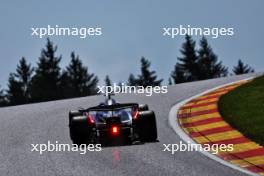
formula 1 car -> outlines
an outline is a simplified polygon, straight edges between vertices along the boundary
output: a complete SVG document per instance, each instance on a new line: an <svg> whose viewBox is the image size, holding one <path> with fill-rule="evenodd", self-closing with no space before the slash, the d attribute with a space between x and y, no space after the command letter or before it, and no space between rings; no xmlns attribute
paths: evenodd
<svg viewBox="0 0 264 176"><path fill-rule="evenodd" d="M131 144L135 142L153 142L157 140L157 133L155 113L149 110L147 105L141 105L137 103L118 103L109 95L105 102L100 104L97 106L86 109L72 110L69 113L69 123L70 135L71 139L74 143L79 145L84 143L88 144L93 143L105 143L109 142L114 141L118 139L120 143L127 143Z"/></svg>

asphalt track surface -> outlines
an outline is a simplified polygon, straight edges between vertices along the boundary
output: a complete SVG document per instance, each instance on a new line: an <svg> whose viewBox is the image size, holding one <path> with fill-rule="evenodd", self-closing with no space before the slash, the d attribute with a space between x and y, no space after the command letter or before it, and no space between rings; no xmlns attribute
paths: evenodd
<svg viewBox="0 0 264 176"><path fill-rule="evenodd" d="M116 176L123 175L189 175L222 175L244 175L244 174L221 164L208 158L199 152L176 152L173 156L171 153L163 151L164 147L163 144L179 144L181 140L168 124L168 115L171 107L178 102L206 90L220 85L252 76L253 74L246 75L181 84L174 86L170 86L167 94L156 94L150 97L143 95L121 94L116 96L116 99L121 102L136 102L149 104L150 109L155 110L157 121L159 142L155 143L147 143L142 145L122 146L105 147L99 152L88 152L84 155L81 155L77 152L46 152L41 155L37 152L31 152L31 144L53 142L57 141L60 143L72 143L69 137L68 124L68 110L80 107L87 107L96 105L105 98L101 96L96 96L34 104L17 106L4 108L0 108L0 176L63 176L112 175Z"/></svg>

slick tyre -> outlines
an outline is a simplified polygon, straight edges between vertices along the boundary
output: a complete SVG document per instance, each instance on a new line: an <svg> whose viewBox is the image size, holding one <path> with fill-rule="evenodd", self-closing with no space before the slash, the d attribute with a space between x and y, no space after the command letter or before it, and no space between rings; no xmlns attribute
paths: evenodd
<svg viewBox="0 0 264 176"><path fill-rule="evenodd" d="M139 107L139 111L148 111L149 109L148 105L146 104L140 104Z"/></svg>
<svg viewBox="0 0 264 176"><path fill-rule="evenodd" d="M75 127L70 127L70 136L73 144L81 145L85 141L84 138L78 131Z"/></svg>
<svg viewBox="0 0 264 176"><path fill-rule="evenodd" d="M85 143L85 141L87 134L87 123L88 125L87 121L87 117L85 116L70 116L70 123L69 125L70 137L73 143L76 144L81 145L79 144ZM78 115L77 113L76 115Z"/></svg>
<svg viewBox="0 0 264 176"><path fill-rule="evenodd" d="M80 111L76 110L71 110L69 113L69 126L71 124L72 120L73 117L77 116L81 116L82 114Z"/></svg>
<svg viewBox="0 0 264 176"><path fill-rule="evenodd" d="M157 140L157 130L155 114L153 111L143 111L141 112L140 113L139 131L139 136L141 141L144 142L153 142Z"/></svg>

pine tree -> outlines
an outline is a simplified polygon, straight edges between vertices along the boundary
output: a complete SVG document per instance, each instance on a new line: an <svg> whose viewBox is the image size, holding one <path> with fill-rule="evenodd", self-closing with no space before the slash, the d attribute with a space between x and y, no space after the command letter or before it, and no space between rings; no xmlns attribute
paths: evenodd
<svg viewBox="0 0 264 176"><path fill-rule="evenodd" d="M178 64L180 63L176 63L175 67L174 68L174 69L171 74L171 78L173 79L175 85L176 84L187 82L186 76L184 75L184 71L180 65Z"/></svg>
<svg viewBox="0 0 264 176"><path fill-rule="evenodd" d="M61 81L62 83L62 88L64 93L64 97L69 98L74 97L78 97L92 95L96 94L98 79L94 74L92 74L88 73L88 68L84 66L82 62L79 58L79 56L75 56L75 52L71 52L71 60L69 66L67 66L65 71L63 72Z"/></svg>
<svg viewBox="0 0 264 176"><path fill-rule="evenodd" d="M22 82L23 86L23 89L26 93L29 86L31 79L32 74L34 70L31 66L31 64L27 64L27 62L25 58L23 56L22 58L19 62L19 66L18 64L16 71L16 74L15 74L19 81Z"/></svg>
<svg viewBox="0 0 264 176"><path fill-rule="evenodd" d="M214 53L212 49L209 45L206 38L204 37L203 37L200 42L200 48L198 52L199 54L199 62L198 60L199 68L199 72L198 79L201 80L213 78L222 77L227 75L228 73L228 69L224 66L223 66L221 61L218 61L218 59L216 55Z"/></svg>
<svg viewBox="0 0 264 176"><path fill-rule="evenodd" d="M129 76L127 85L130 86L137 86L138 84L136 79L134 75L132 74L129 75Z"/></svg>
<svg viewBox="0 0 264 176"><path fill-rule="evenodd" d="M17 81L15 78L15 74L11 73L9 76L8 82L8 86L7 95L9 105L17 105L25 103L25 98L23 94L24 94L22 87L23 86L21 82Z"/></svg>
<svg viewBox="0 0 264 176"><path fill-rule="evenodd" d="M108 75L106 75L105 80L105 86L112 86L112 83Z"/></svg>
<svg viewBox="0 0 264 176"><path fill-rule="evenodd" d="M0 88L0 107L6 106L7 105L6 96L4 94L4 90L1 89L1 85Z"/></svg>
<svg viewBox="0 0 264 176"><path fill-rule="evenodd" d="M174 69L171 74L171 78L172 78L175 84L180 83L193 81L198 80L199 71L198 58L195 48L195 43L189 35L186 35L185 37L185 41L182 45L182 49L180 51L182 55L182 57L178 57L178 62L175 64Z"/></svg>
<svg viewBox="0 0 264 176"><path fill-rule="evenodd" d="M238 75L242 74L251 73L255 72L254 71L253 67L252 69L248 64L244 64L239 58L237 66L236 65L233 69L234 74Z"/></svg>
<svg viewBox="0 0 264 176"><path fill-rule="evenodd" d="M155 71L150 71L149 68L151 64L150 61L149 61L143 57L141 59L141 75L138 75L138 77L135 81L136 85L145 87L150 86L160 86L163 79L161 79L157 80L157 76Z"/></svg>
<svg viewBox="0 0 264 176"><path fill-rule="evenodd" d="M46 48L42 49L41 54L38 61L36 71L35 69L35 74L32 79L32 84L30 88L30 92L32 97L32 101L36 102L54 100L61 98L60 95L60 89L59 91L60 85L60 76L61 76L59 64L61 60L61 56L57 57L55 54L57 50L57 46L54 46L52 42L48 39L47 40Z"/></svg>
<svg viewBox="0 0 264 176"><path fill-rule="evenodd" d="M168 80L168 85L172 85L172 81L170 77Z"/></svg>
<svg viewBox="0 0 264 176"><path fill-rule="evenodd" d="M11 73L9 76L8 85L7 96L10 104L13 105L29 103L30 101L30 97L29 88L32 76L33 70L33 69L30 64L27 64L26 60L23 56L22 58L19 62L19 65L17 66L16 73Z"/></svg>
<svg viewBox="0 0 264 176"><path fill-rule="evenodd" d="M59 86L60 92L60 97L63 98L69 98L78 97L74 94L76 94L74 90L74 86L72 84L70 77L68 76L68 72L65 70L63 70L62 74L61 74Z"/></svg>
<svg viewBox="0 0 264 176"><path fill-rule="evenodd" d="M189 35L186 35L185 38L186 41L183 43L182 48L180 51L181 52L183 56L178 58L179 62L177 68L182 70L178 70L178 71L183 73L184 78L185 82L194 81L198 79L198 74L199 72L198 67L199 69L197 62L198 62L198 58L196 54L195 47L195 43Z"/></svg>

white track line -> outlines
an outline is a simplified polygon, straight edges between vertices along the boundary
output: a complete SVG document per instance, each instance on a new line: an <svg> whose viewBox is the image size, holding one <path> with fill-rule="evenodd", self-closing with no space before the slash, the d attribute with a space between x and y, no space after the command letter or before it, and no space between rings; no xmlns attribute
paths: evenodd
<svg viewBox="0 0 264 176"><path fill-rule="evenodd" d="M188 142L192 144L197 144L193 139L186 134L180 126L177 117L177 115L180 108L181 107L185 104L191 100L208 93L220 88L243 81L249 80L255 78L253 77L249 77L251 78L244 79L237 81L236 81L219 86L216 87L205 91L201 93L184 100L174 105L171 109L169 113L169 123L170 125L179 136L186 142ZM234 165L229 162L222 159L217 156L205 151L200 151L201 153L210 158L222 164L247 174L256 176L259 175L248 170L242 168L238 166Z"/></svg>

